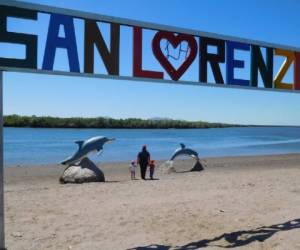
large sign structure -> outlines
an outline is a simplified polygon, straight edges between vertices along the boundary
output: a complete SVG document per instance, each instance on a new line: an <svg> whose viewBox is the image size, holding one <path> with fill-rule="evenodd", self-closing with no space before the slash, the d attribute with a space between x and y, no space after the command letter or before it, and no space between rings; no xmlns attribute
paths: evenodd
<svg viewBox="0 0 300 250"><path fill-rule="evenodd" d="M192 30L101 15L90 13L10 0L0 0L0 44L8 44L21 45L26 49L24 58L3 56L0 49L0 182L0 249L5 249L4 240L3 164L3 119L2 91L3 71L79 76L139 81L147 81L163 83L176 83L190 85L221 87L247 88L262 90L274 90L296 92L300 91L300 48L293 47ZM38 50L38 42L44 41L28 27L24 32L8 31L8 18L15 18L22 20L31 20L39 23L39 14L49 15L49 19L44 48L42 52ZM128 30L132 39L132 49L131 70L129 74L123 74L120 56L120 49L122 41L129 38L121 36L124 27ZM55 63L58 49L63 49L66 53L68 68L63 70L56 68ZM154 59L155 69L145 67L143 58L145 58L144 48L145 42L151 49L147 50L147 55L152 55ZM78 34L76 30L75 20L79 20L84 28L81 40L83 41L83 53L79 53ZM250 58L249 68L245 69L246 61L235 58L238 52L248 53ZM293 80L288 83L283 80L290 66L293 65ZM284 61L279 69L275 72L274 61L277 57L283 57ZM106 34L107 40L103 31L98 27L104 24L109 25L109 30ZM245 70L246 74L244 78L236 76L236 70ZM145 31L150 31L154 34L151 38L143 36ZM104 67L99 70L96 57L100 59ZM210 67L213 81L208 80L208 66ZM178 55L173 55L169 51L178 49ZM188 79L184 78L187 73L193 76ZM63 37L60 33L61 28L65 31ZM42 58L42 62L38 64L38 58ZM173 62L181 57L180 62ZM262 82L259 84L259 74ZM165 47L161 46L165 41Z"/></svg>
<svg viewBox="0 0 300 250"><path fill-rule="evenodd" d="M144 81L150 81L224 87L242 87L258 89L300 91L300 49L286 46L214 34L179 28L93 14L82 12L12 1L2 0L0 4L0 42L17 44L25 46L26 54L24 59L1 57L0 51L0 69L4 71L18 71L94 77ZM39 22L38 17L40 13L50 15L45 42L44 51L38 51L38 41L43 40L36 34L31 33L29 28L27 33L11 32L7 30L8 18L15 18ZM129 38L121 35L123 27L129 28L133 43L131 66L132 70L129 75L122 74L122 68L120 62L120 43ZM65 50L68 63L68 70L59 70L54 67L58 48ZM152 48L146 52L155 58L156 70L145 68L143 59L145 55L142 47L146 44ZM73 20L80 20L84 28L81 40L83 40L83 53L78 53L78 33ZM175 66L168 50L179 49L178 55L185 54L179 63ZM245 60L236 59L236 54L240 52L248 53L250 58L249 68L245 68ZM293 81L289 83L283 81L284 77L293 63ZM189 71L193 64L197 64L197 69L192 71L192 80L186 80L182 77ZM285 58L280 68L275 72L274 61L276 57ZM109 25L109 35L103 33L99 27L103 24ZM247 76L242 79L234 74L238 70L244 70ZM208 83L208 66L210 66L214 82ZM150 30L154 33L152 38L143 38L143 33ZM100 59L105 68L101 70L97 69L97 64ZM42 57L42 63L38 65L38 57ZM261 77L262 83L258 85L259 73ZM59 34L61 27L64 32L63 36ZM163 48L163 41L168 45ZM104 38L108 36L109 42ZM184 44L185 49L181 49ZM213 53L210 48L214 49Z"/></svg>

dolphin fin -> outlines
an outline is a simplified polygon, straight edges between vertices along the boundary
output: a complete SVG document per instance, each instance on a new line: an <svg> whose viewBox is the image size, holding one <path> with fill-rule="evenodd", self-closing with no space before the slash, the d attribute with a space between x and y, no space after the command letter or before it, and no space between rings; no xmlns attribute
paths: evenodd
<svg viewBox="0 0 300 250"><path fill-rule="evenodd" d="M186 147L185 144L181 143L180 144L181 148L184 149Z"/></svg>
<svg viewBox="0 0 300 250"><path fill-rule="evenodd" d="M80 149L81 147L84 142L85 141L79 140L81 141L75 141L76 145L77 143Z"/></svg>

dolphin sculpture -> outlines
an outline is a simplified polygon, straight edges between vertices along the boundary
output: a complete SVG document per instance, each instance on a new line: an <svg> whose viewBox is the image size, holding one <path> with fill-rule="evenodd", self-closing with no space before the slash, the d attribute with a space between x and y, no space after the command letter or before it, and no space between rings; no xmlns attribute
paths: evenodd
<svg viewBox="0 0 300 250"><path fill-rule="evenodd" d="M115 140L114 138L109 139L109 138L101 136L96 136L98 137L93 137L87 140L83 141L75 141L76 144L78 144L78 150L71 156L62 161L61 164L65 165L69 165L74 164L80 161L84 158L89 154L89 153L97 151L99 155L103 150L103 146L104 144Z"/></svg>
<svg viewBox="0 0 300 250"><path fill-rule="evenodd" d="M180 143L181 148L176 149L173 155L170 160L171 161L172 161L177 157L181 155L187 155L197 160L197 161L199 160L198 153L195 151L189 148L185 148L187 147L182 143Z"/></svg>
<svg viewBox="0 0 300 250"><path fill-rule="evenodd" d="M204 169L201 163L197 152L189 148L185 148L187 147L182 143L180 143L181 148L176 149L174 153L170 159L169 162L173 162L173 160L177 157L181 155L186 155L191 157L196 160L196 162L192 169L189 171L200 171L204 170Z"/></svg>

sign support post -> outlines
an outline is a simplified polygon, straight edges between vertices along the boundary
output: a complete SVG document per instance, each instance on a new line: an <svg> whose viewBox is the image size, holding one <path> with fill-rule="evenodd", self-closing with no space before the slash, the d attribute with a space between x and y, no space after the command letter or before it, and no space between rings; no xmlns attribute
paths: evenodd
<svg viewBox="0 0 300 250"><path fill-rule="evenodd" d="M3 166L4 168L3 159L3 71L0 71L0 250L5 250L5 241L4 222L4 185Z"/></svg>

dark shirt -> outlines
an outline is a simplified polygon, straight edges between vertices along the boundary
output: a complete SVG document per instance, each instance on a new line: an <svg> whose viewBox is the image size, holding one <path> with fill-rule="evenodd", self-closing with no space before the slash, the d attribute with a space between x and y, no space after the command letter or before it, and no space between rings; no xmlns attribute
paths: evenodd
<svg viewBox="0 0 300 250"><path fill-rule="evenodd" d="M149 158L150 160L150 155L148 151L146 150L141 151L138 155L139 163L143 165L144 165L148 164Z"/></svg>

